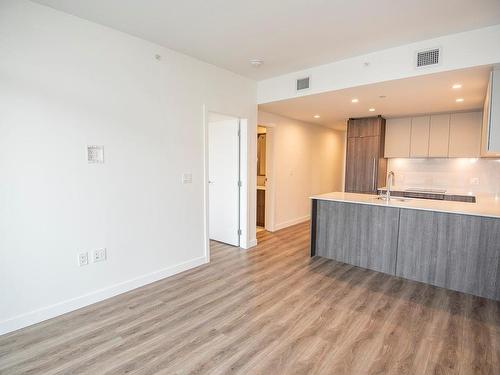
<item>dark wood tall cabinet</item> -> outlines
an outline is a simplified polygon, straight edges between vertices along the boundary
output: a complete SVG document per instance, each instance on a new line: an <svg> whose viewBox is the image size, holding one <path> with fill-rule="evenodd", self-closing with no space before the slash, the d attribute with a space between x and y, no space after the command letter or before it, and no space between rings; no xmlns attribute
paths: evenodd
<svg viewBox="0 0 500 375"><path fill-rule="evenodd" d="M349 119L348 123L347 132L346 168L345 179L345 191L359 193L377 193L377 188L385 186L385 181L387 170L387 159L383 158L384 152L385 128L385 119L380 116L365 118Z"/></svg>

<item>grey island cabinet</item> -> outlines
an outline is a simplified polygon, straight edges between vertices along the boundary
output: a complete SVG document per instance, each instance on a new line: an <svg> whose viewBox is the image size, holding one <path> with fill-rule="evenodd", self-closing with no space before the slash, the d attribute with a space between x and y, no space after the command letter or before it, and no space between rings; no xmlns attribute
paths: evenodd
<svg viewBox="0 0 500 375"><path fill-rule="evenodd" d="M319 256L393 275L450 289L500 301L500 210L497 218L494 205L457 202L446 203L417 200L386 202L377 200L375 196L346 193L331 193L325 196L312 197L311 233L311 256ZM438 203L433 210L432 203Z"/></svg>

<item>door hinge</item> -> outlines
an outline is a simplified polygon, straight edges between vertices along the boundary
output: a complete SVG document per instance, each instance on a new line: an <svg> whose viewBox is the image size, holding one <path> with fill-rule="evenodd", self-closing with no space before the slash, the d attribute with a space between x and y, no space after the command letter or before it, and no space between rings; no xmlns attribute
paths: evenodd
<svg viewBox="0 0 500 375"><path fill-rule="evenodd" d="M240 237L242 234L242 230L240 229L239 228L237 232Z"/></svg>
<svg viewBox="0 0 500 375"><path fill-rule="evenodd" d="M238 181L238 187L242 187L242 181L240 181L242 180Z"/></svg>

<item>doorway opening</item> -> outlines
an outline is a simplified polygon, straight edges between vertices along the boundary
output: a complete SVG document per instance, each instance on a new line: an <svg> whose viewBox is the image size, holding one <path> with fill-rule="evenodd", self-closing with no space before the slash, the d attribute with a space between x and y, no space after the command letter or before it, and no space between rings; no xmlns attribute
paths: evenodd
<svg viewBox="0 0 500 375"><path fill-rule="evenodd" d="M256 217L256 234L265 230L272 232L274 231L274 180L273 176L274 172L274 159L273 155L274 149L274 136L275 128L273 124L259 124L257 127L257 164Z"/></svg>
<svg viewBox="0 0 500 375"><path fill-rule="evenodd" d="M267 181L266 164L266 147L267 129L262 126L257 126L257 178L256 217L256 231L257 233L265 230L266 196L266 185Z"/></svg>

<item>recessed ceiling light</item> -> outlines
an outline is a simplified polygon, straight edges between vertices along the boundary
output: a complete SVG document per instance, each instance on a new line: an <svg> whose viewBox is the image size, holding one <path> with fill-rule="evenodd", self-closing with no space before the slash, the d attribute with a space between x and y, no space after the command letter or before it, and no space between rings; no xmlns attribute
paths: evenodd
<svg viewBox="0 0 500 375"><path fill-rule="evenodd" d="M317 119L318 118L320 118L320 115L314 115L313 117Z"/></svg>
<svg viewBox="0 0 500 375"><path fill-rule="evenodd" d="M359 100L356 98L355 98L350 101L353 103L357 103Z"/></svg>
<svg viewBox="0 0 500 375"><path fill-rule="evenodd" d="M457 97L456 102L464 102L464 99L462 98L458 98Z"/></svg>
<svg viewBox="0 0 500 375"><path fill-rule="evenodd" d="M262 59L256 58L257 59L252 59L249 61L252 66L256 68L260 67L264 62Z"/></svg>
<svg viewBox="0 0 500 375"><path fill-rule="evenodd" d="M462 84L457 83L453 85L452 88L455 89L460 89L462 86Z"/></svg>
<svg viewBox="0 0 500 375"><path fill-rule="evenodd" d="M375 108L370 108L369 110L370 112L374 112L375 110Z"/></svg>

